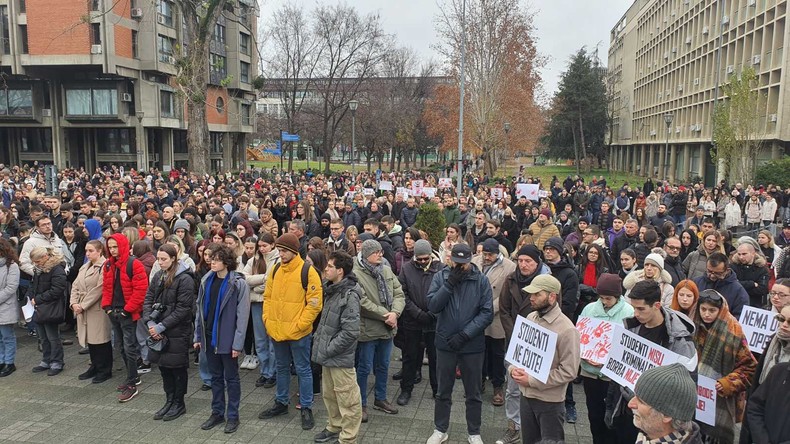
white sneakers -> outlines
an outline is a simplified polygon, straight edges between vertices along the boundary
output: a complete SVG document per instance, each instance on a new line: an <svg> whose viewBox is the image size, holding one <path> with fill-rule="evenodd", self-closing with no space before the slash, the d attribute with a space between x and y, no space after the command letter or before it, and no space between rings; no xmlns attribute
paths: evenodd
<svg viewBox="0 0 790 444"><path fill-rule="evenodd" d="M433 433L426 442L426 444L443 444L447 442L450 436L446 433L441 432L435 429Z"/></svg>
<svg viewBox="0 0 790 444"><path fill-rule="evenodd" d="M469 435L468 438L468 443L471 444L484 444L480 435Z"/></svg>
<svg viewBox="0 0 790 444"><path fill-rule="evenodd" d="M246 355L242 361L240 365L240 369L245 369L252 370L258 368L259 364L259 360L257 356L253 355Z"/></svg>

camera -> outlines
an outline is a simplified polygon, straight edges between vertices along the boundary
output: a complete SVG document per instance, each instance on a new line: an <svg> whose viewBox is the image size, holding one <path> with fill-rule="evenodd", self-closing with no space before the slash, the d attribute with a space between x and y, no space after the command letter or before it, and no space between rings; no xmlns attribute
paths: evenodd
<svg viewBox="0 0 790 444"><path fill-rule="evenodd" d="M150 320L154 322L159 322L162 315L166 310L166 306L164 304L160 303L154 303L152 306L152 311L150 315Z"/></svg>

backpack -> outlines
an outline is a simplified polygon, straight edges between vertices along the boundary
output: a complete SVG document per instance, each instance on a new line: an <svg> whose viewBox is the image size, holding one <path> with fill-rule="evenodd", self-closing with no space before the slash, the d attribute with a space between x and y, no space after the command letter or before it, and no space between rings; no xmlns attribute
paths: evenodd
<svg viewBox="0 0 790 444"><path fill-rule="evenodd" d="M303 265L301 273L301 279L302 287L306 292L308 285L308 275L311 265L305 262ZM277 262L279 263L275 264L272 273L272 279L274 278L281 265L281 262Z"/></svg>
<svg viewBox="0 0 790 444"><path fill-rule="evenodd" d="M127 260L126 267L126 273L130 281L133 280L133 262L137 259L134 255L130 255ZM109 272L111 266L108 260L105 264L105 271Z"/></svg>

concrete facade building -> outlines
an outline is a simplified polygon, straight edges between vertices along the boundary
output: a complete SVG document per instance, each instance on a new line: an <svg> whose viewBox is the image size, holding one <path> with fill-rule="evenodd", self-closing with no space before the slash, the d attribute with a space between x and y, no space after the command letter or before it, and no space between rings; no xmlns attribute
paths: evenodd
<svg viewBox="0 0 790 444"><path fill-rule="evenodd" d="M141 168L156 167L163 169L186 166L188 157L186 138L185 104L175 81L179 56L185 46L183 21L175 1L169 0L0 0L0 134L0 163L16 165L37 161L62 167L84 167L88 170L110 164ZM252 85L258 65L255 35L259 11L255 0L240 0L220 16L211 40L210 81L206 88L206 104L211 141L211 170L236 168L243 164L248 135L254 131L255 95Z"/></svg>
<svg viewBox="0 0 790 444"><path fill-rule="evenodd" d="M713 105L722 95L721 85L748 66L754 67L759 79L759 91L766 98L758 119L764 148L757 161L764 161L790 153L790 95L788 73L790 69L790 33L786 25L788 0L636 0L612 30L608 62L612 85L614 120L612 127L613 144L609 154L609 162L615 169L672 181L689 180L699 176L710 186L717 180L717 169L711 158Z"/></svg>

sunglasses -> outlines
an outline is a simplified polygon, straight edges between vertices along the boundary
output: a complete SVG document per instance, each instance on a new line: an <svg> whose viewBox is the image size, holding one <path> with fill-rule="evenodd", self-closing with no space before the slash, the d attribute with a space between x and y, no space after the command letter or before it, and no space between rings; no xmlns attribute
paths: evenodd
<svg viewBox="0 0 790 444"><path fill-rule="evenodd" d="M723 298L721 294L714 290L705 290L700 293L699 299L700 303L705 302L709 302L720 303Z"/></svg>

